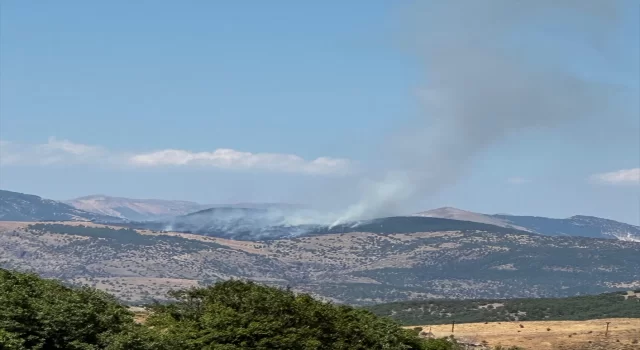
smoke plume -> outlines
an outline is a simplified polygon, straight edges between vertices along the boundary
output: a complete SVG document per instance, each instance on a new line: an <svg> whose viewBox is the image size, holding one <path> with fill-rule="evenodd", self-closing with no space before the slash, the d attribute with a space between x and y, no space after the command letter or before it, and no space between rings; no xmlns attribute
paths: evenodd
<svg viewBox="0 0 640 350"><path fill-rule="evenodd" d="M223 235L241 233L257 238L302 234L306 230L316 230L319 225L335 226L383 216L404 215L419 202L468 175L473 161L499 143L530 131L540 131L542 143L547 130L572 127L614 115L608 103L615 89L608 85L591 79L576 67L574 48L579 48L591 60L599 61L605 70L617 59L608 44L615 31L621 2L607 0L435 0L411 8L404 21L412 24L403 33L401 42L419 61L424 72L423 84L416 94L422 109L420 116L402 125L381 148L385 150L379 154L381 167L364 170L357 182L335 180L310 189L307 182L295 194L327 205L321 210L216 211L170 223L174 227ZM358 198L346 204L340 202Z"/></svg>
<svg viewBox="0 0 640 350"><path fill-rule="evenodd" d="M611 92L609 86L586 79L566 60L567 46L579 45L606 62L610 59L607 44L616 23L620 2L596 0L508 0L456 1L431 1L419 8L412 8L411 34L402 39L419 58L425 71L424 87L418 94L423 110L422 118L413 121L397 134L387 147L390 151L386 162L394 170L385 172L380 178L366 180L362 199L350 207L335 223L361 218L399 214L399 210L456 182L468 172L472 161L491 146L524 131L550 128L592 120L605 114Z"/></svg>

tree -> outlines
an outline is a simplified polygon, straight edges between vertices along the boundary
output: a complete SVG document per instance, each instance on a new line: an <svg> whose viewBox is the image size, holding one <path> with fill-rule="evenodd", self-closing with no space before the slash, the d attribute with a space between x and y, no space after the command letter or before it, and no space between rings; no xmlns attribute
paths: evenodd
<svg viewBox="0 0 640 350"><path fill-rule="evenodd" d="M429 345L430 341L422 340L411 330L405 330L389 319L378 317L367 311L347 306L339 306L318 301L308 295L238 280L231 280L203 288L197 288L170 293L176 301L167 305L155 304L147 323L181 343L184 349L262 349L266 350L291 349L345 349L391 349L451 349L451 347L434 347Z"/></svg>
<svg viewBox="0 0 640 350"><path fill-rule="evenodd" d="M404 329L392 320L379 317L366 310L320 302L308 295L243 281L226 281L207 287L170 292L175 301L167 304L156 304L150 307L151 313L144 325L135 324L132 313L112 296L89 287L75 288L67 287L56 281L43 279L33 274L18 273L0 269L0 350L58 350L237 350L242 349L299 350L455 350L455 342L444 339L428 340L420 339L415 330Z"/></svg>
<svg viewBox="0 0 640 350"><path fill-rule="evenodd" d="M133 321L133 315L113 297L103 292L87 287L76 289L69 288L56 281L43 279L33 274L18 273L0 269L0 349L71 349L101 349L107 346L113 336L137 332L137 327Z"/></svg>

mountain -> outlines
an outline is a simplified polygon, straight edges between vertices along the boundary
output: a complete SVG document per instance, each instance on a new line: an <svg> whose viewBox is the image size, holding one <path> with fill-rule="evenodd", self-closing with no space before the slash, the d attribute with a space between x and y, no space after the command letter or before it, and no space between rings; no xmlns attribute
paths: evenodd
<svg viewBox="0 0 640 350"><path fill-rule="evenodd" d="M252 203L243 208L240 204L215 207L176 217L142 222L131 222L121 225L129 228L146 229L158 231L174 231L226 238L247 240L258 239L275 239L302 235L325 226L315 223L317 213L306 209L299 209L299 206L286 204Z"/></svg>
<svg viewBox="0 0 640 350"><path fill-rule="evenodd" d="M640 288L640 243L569 236L549 236L465 221L411 217L383 219L357 227L331 228L340 231L268 240L237 240L192 234L132 229L92 223L24 223L0 222L0 267L34 271L46 277L58 278L69 283L91 285L115 294L122 299L131 302L164 298L167 290L207 284L231 278L248 279L310 293L339 303L364 304L422 299L490 299L574 296Z"/></svg>
<svg viewBox="0 0 640 350"><path fill-rule="evenodd" d="M222 207L212 208L174 218L169 224L168 228L172 230L197 233L205 235L235 239L272 239L295 236L304 233L308 226L289 223L287 219L295 213L286 208L258 207L249 208L235 207Z"/></svg>
<svg viewBox="0 0 640 350"><path fill-rule="evenodd" d="M102 195L92 195L65 201L66 203L78 209L98 214L131 220L150 220L175 216L182 215L201 210L207 206L193 202L185 201L162 200L154 199L135 199L119 197L114 197Z"/></svg>
<svg viewBox="0 0 640 350"><path fill-rule="evenodd" d="M111 221L117 219L103 215L99 215L78 209L64 203L52 200L42 198L38 196L3 190L0 190L0 221Z"/></svg>
<svg viewBox="0 0 640 350"><path fill-rule="evenodd" d="M640 227L607 219L595 217L579 215L564 219L530 216L519 216L503 214L492 215L477 213L449 207L445 207L415 214L413 216L444 218L490 224L498 226L533 232L545 235L556 236L566 235L567 236L582 236L586 237L615 239L640 242Z"/></svg>
<svg viewBox="0 0 640 350"><path fill-rule="evenodd" d="M530 230L541 234L555 236L563 235L574 236L581 236L599 238L612 238L630 241L640 242L640 227L607 219L589 216L583 216L579 215L564 219L560 219L530 216L516 216L494 215L492 217L507 221L508 223L525 227Z"/></svg>
<svg viewBox="0 0 640 350"><path fill-rule="evenodd" d="M239 203L225 204L207 205L206 208L233 208L256 209L284 210L305 210L304 205L285 203L273 203L251 202L241 202Z"/></svg>
<svg viewBox="0 0 640 350"><path fill-rule="evenodd" d="M516 229L475 222L425 217L391 217L334 225L323 223L320 214L311 210L262 208L245 208L221 207L208 209L171 219L141 222L129 222L121 225L129 228L162 231L172 231L239 240L270 240L295 237L319 235L357 231L379 233L405 233L468 230L487 230L495 232L518 232Z"/></svg>
<svg viewBox="0 0 640 350"><path fill-rule="evenodd" d="M414 216L449 219L482 223L504 227L509 228L513 228L526 231L530 231L527 228L513 225L507 220L492 216L463 210L451 207L444 207L414 214Z"/></svg>
<svg viewBox="0 0 640 350"><path fill-rule="evenodd" d="M290 209L299 208L296 205L283 203L245 203L223 204L202 204L188 201L153 199L136 199L120 197L115 197L103 195L91 195L65 201L64 202L78 209L98 214L105 215L135 221L165 220L212 208L240 208L263 209Z"/></svg>

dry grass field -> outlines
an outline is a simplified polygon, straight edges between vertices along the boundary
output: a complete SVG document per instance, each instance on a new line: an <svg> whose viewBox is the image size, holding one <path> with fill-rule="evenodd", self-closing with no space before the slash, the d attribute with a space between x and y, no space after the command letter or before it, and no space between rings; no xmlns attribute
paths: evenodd
<svg viewBox="0 0 640 350"><path fill-rule="evenodd" d="M640 319L605 319L582 321L541 321L519 322L473 323L455 325L454 336L459 339L474 343L483 343L492 346L500 345L505 346L518 346L525 349L538 350L623 350L640 349ZM425 332L431 331L435 337L445 337L451 335L451 324L447 325L422 326ZM605 337L606 322L610 322L608 335Z"/></svg>

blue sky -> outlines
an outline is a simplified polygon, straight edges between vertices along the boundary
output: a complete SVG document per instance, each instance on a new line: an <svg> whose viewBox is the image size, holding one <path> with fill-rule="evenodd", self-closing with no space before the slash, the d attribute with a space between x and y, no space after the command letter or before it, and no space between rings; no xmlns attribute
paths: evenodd
<svg viewBox="0 0 640 350"><path fill-rule="evenodd" d="M413 6L410 2L370 1L276 2L192 2L187 4L167 1L53 2L3 1L0 17L0 187L60 200L95 193L132 197L180 199L211 203L235 201L286 201L343 205L360 200L359 181L375 172L385 172L389 159L402 158L416 164L427 161L418 154L404 155L389 153L388 140L404 136L399 130L412 129L415 118L425 118L420 92L431 87L432 67L408 42L424 37L419 29L408 29ZM606 112L589 119L568 120L549 128L516 130L478 150L452 181L434 191L419 192L403 210L416 211L447 205L475 211L564 217L576 214L597 215L640 225L640 156L639 85L640 7L637 1L626 1L623 15L615 19L605 50L614 54L600 58L561 25L541 31L525 31L511 43L525 58L560 65L586 79L607 85L616 91ZM557 23L572 23L574 17L566 12Z"/></svg>

